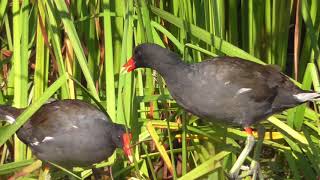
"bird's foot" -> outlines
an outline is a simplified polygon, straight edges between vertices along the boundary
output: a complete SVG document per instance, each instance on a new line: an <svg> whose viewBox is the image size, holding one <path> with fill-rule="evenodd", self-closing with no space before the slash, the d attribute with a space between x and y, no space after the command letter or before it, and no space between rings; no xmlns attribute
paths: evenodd
<svg viewBox="0 0 320 180"><path fill-rule="evenodd" d="M253 180L257 179L257 177L259 177L258 179L264 179L262 178L261 177L260 165L257 161L253 161L250 167L244 165L240 167L241 172L239 175L239 172L236 172L232 174L230 173L228 174L228 178L231 180L235 180L242 179L246 177L251 176Z"/></svg>
<svg viewBox="0 0 320 180"><path fill-rule="evenodd" d="M239 175L240 169L244 162L246 158L253 148L255 141L253 135L249 135L247 138L246 145L231 169L229 173L229 177L232 179L237 179L238 175Z"/></svg>
<svg viewBox="0 0 320 180"><path fill-rule="evenodd" d="M240 179L239 175L235 173L231 174L229 173L227 176L229 180L235 180Z"/></svg>
<svg viewBox="0 0 320 180"><path fill-rule="evenodd" d="M259 162L255 161L252 161L251 165L249 168L248 165L245 169L244 168L242 173L239 177L239 179L246 178L244 177L251 176L252 178L252 180L259 179L263 179L263 177L260 170L260 166Z"/></svg>

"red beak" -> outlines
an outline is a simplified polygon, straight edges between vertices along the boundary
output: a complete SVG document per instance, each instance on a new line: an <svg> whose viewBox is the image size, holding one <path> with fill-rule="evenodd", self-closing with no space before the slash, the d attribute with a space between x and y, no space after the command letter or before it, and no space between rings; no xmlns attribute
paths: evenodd
<svg viewBox="0 0 320 180"><path fill-rule="evenodd" d="M131 72L132 71L136 68L135 63L135 61L133 57L131 57L127 62L127 63L123 65L121 72L126 71L127 72Z"/></svg>
<svg viewBox="0 0 320 180"><path fill-rule="evenodd" d="M123 145L123 150L127 157L130 163L133 163L133 157L131 149L130 144L132 138L132 134L130 133L124 133L122 137Z"/></svg>

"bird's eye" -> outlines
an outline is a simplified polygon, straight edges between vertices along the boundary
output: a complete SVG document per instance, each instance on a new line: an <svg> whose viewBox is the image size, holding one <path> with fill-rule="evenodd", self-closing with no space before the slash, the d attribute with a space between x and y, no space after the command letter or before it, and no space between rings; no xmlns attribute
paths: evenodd
<svg viewBox="0 0 320 180"><path fill-rule="evenodd" d="M135 55L134 53L135 57L139 57L137 58L141 57L142 54L140 50L135 50Z"/></svg>

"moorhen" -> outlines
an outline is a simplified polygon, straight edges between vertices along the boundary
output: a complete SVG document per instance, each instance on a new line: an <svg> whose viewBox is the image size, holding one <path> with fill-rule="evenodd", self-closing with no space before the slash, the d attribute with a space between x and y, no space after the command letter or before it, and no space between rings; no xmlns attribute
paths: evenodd
<svg viewBox="0 0 320 180"><path fill-rule="evenodd" d="M71 167L87 167L106 159L113 153L116 148L122 148L131 162L132 156L130 148L130 134L126 133L125 129L123 125L113 123L109 117L94 106L85 102L78 100L56 100L43 105L37 112L35 112L32 116L17 132L17 137L26 144L29 145L33 152L40 160L52 162L66 168ZM24 110L4 105L0 105L0 118L8 121L14 123L15 120Z"/></svg>
<svg viewBox="0 0 320 180"><path fill-rule="evenodd" d="M234 57L219 57L192 64L188 64L182 61L178 55L158 45L145 43L138 46L134 49L134 54L122 68L128 72L138 68L150 68L156 70L164 79L170 93L178 104L188 111L204 119L214 122L221 122L241 126L245 128L248 134L247 143L248 147L247 150L242 152L235 164L230 173L232 177L237 176L239 169L245 158L252 149L254 142L250 126L264 119L273 114L278 113L284 110L315 99L320 97L318 93L303 90L298 87L287 77L277 69L271 66L265 66L249 61Z"/></svg>

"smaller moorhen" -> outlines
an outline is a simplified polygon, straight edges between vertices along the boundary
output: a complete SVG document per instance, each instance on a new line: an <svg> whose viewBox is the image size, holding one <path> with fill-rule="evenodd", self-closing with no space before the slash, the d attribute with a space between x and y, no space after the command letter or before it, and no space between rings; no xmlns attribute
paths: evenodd
<svg viewBox="0 0 320 180"><path fill-rule="evenodd" d="M130 148L130 134L126 133L125 129L123 125L113 123L109 117L94 106L88 103L78 100L56 100L43 105L37 112L35 112L32 116L17 132L18 138L30 147L35 155L41 160L51 162L67 168L72 167L87 167L100 162L108 158L113 153L116 148L122 148L131 162L132 156ZM0 105L0 118L8 121L14 123L15 119L23 112L23 109L18 109L10 106Z"/></svg>
<svg viewBox="0 0 320 180"><path fill-rule="evenodd" d="M271 66L265 66L239 58L233 57L219 57L192 64L188 64L182 61L178 55L158 45L145 43L135 47L132 58L122 67L128 72L132 71L137 68L150 68L159 72L164 79L170 93L177 103L190 112L204 119L214 122L219 122L241 126L245 128L248 135L247 143L248 147L240 155L230 173L232 177L237 176L239 169L245 158L252 149L254 142L250 126L261 121L274 114L303 103L320 97L319 93L303 90L298 87L287 77L277 69Z"/></svg>

